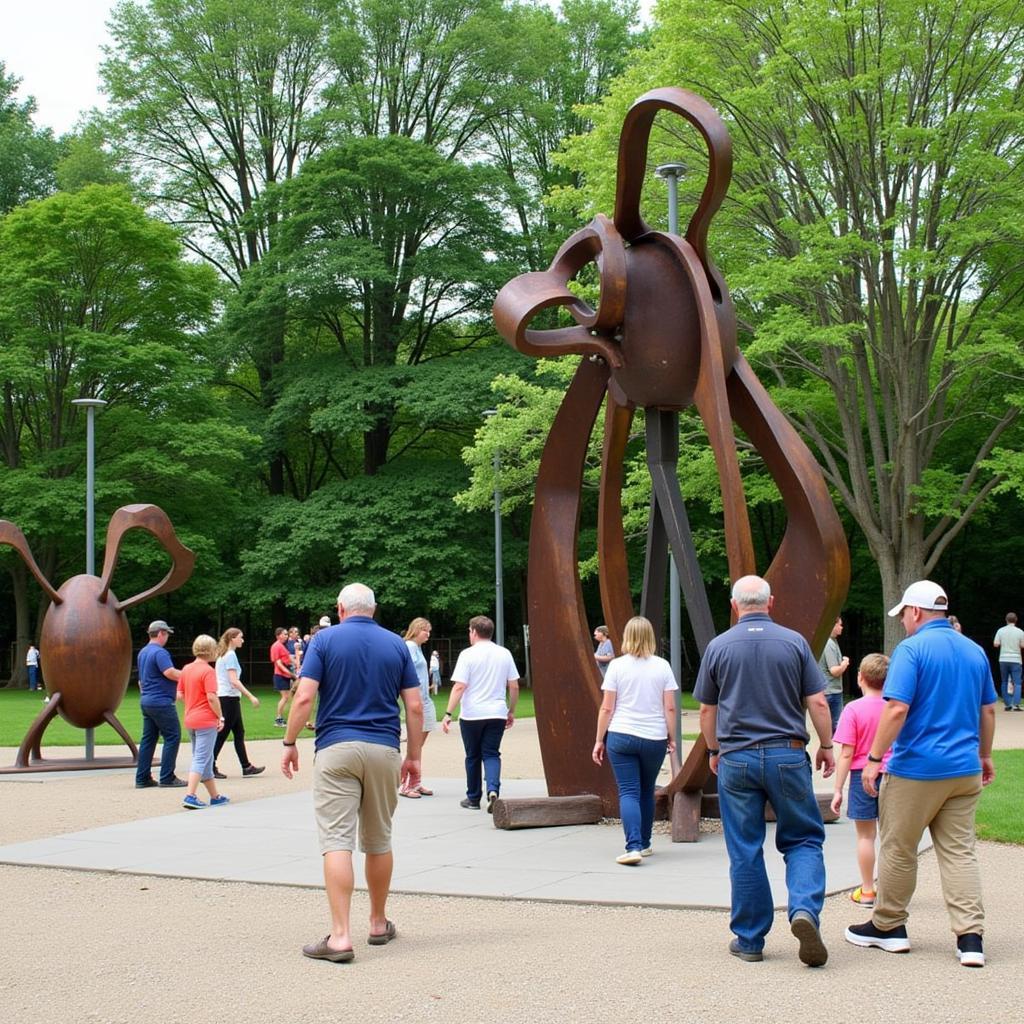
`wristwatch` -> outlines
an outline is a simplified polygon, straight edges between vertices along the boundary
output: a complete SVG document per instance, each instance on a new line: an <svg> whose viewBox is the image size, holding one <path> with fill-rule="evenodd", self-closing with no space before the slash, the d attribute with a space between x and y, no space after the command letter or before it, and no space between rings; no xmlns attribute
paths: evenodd
<svg viewBox="0 0 1024 1024"><path fill-rule="evenodd" d="M872 763L879 764L882 762L883 758L881 757L875 757L869 753L867 756L867 760Z"/></svg>

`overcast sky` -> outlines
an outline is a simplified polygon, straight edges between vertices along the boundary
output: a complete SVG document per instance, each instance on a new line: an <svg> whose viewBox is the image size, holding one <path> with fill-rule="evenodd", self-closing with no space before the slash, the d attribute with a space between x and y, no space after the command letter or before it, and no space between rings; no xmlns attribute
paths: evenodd
<svg viewBox="0 0 1024 1024"><path fill-rule="evenodd" d="M22 78L19 97L35 96L37 104L36 125L52 127L57 134L71 130L81 113L105 102L99 92L98 67L102 56L99 48L108 40L105 24L115 0L21 0L5 4L0 30L0 62L4 62L6 74Z"/></svg>

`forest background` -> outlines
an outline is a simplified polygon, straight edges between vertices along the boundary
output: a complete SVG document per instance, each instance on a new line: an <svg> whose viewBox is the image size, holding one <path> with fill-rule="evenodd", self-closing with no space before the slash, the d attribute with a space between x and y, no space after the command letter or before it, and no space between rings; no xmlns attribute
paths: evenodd
<svg viewBox="0 0 1024 1024"><path fill-rule="evenodd" d="M167 618L183 651L193 635L240 624L259 658L277 624L307 627L332 608L340 584L358 578L376 589L382 622L397 630L422 613L458 648L469 615L494 612L493 466L503 495L505 615L510 646L522 652L527 539L536 462L575 360L528 361L497 339L489 309L507 279L545 266L563 239L597 212L612 213L618 132L627 105L650 87L678 84L706 96L734 137L734 181L708 246L732 289L745 354L820 461L845 525L854 565L843 646L854 658L900 639L883 612L912 578L941 580L967 633L987 647L1008 609L1021 612L1022 380L1024 9L1021 3L938 0L924 12L907 0L748 2L712 9L691 0L661 0L647 24L622 0L567 0L558 8L497 0L230 0L152 0L115 7L102 79L111 104L62 138L36 125L32 102L17 99L17 67L0 69L0 516L20 525L44 574L56 587L85 568L85 416L71 401L98 396L96 502L98 562L110 513L123 504L151 501L165 509L198 562L184 588L133 610L130 625L140 643L150 618ZM682 416L681 479L718 624L728 625L727 581L716 475L698 419ZM24 686L24 650L38 635L46 603L18 556L0 551L0 677ZM684 161L680 207L684 218L702 190L707 156L681 120L658 117L652 139L645 219L667 227L667 190L654 165ZM760 565L767 565L785 524L777 494L753 449L739 440ZM626 528L639 591L649 493L638 416L627 475ZM125 596L146 589L166 572L167 555L143 533L127 538L113 588ZM579 551L591 624L602 620L594 556L598 452L594 438ZM697 658L686 637L686 674Z"/></svg>

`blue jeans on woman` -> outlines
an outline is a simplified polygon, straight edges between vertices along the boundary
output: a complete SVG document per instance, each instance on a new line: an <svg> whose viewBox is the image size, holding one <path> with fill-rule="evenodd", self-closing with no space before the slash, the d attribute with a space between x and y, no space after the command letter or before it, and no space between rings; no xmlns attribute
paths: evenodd
<svg viewBox="0 0 1024 1024"><path fill-rule="evenodd" d="M622 733L608 731L606 738L606 748L618 787L620 812L627 851L640 851L650 847L654 817L656 781L667 751L667 739L653 740Z"/></svg>
<svg viewBox="0 0 1024 1024"><path fill-rule="evenodd" d="M787 740L778 745L768 744L725 753L718 762L718 783L720 812L730 864L731 898L731 928L743 950L760 952L773 922L774 904L764 861L763 846L766 835L765 802L770 800L777 817L775 842L785 862L789 920L798 911L807 911L818 924L825 891L825 871L823 855L824 827L813 789L811 765L806 750L791 748Z"/></svg>

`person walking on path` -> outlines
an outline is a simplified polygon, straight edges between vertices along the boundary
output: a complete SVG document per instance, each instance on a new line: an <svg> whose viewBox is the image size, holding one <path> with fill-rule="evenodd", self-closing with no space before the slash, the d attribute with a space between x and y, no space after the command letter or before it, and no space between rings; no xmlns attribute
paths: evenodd
<svg viewBox="0 0 1024 1024"><path fill-rule="evenodd" d="M242 770L243 777L255 776L265 771L265 766L253 766L247 754L241 704L242 695L246 697L254 708L258 708L261 702L241 682L242 670L237 654L244 642L242 630L236 627L229 627L222 635L218 644L215 669L217 681L217 692L224 719L224 728L218 732L215 743L213 772L215 779L225 779L225 775L218 770L216 761L229 735L233 737L234 748Z"/></svg>
<svg viewBox="0 0 1024 1024"><path fill-rule="evenodd" d="M36 691L39 687L39 652L34 643L30 643L26 655L26 661L29 689L30 693Z"/></svg>
<svg viewBox="0 0 1024 1024"><path fill-rule="evenodd" d="M393 868L391 825L401 780L419 776L423 718L419 683L405 642L373 621L376 603L372 589L355 582L344 587L337 598L339 624L320 630L310 643L286 728L281 769L286 778L293 778L300 764L296 741L319 694L313 775L313 796L332 928L325 937L302 948L308 958L340 963L354 960L350 918L354 879L352 859L358 824L359 844L365 855L365 874L370 902L369 945L386 945L398 934L385 912ZM407 742L406 760L401 763L399 698L405 707Z"/></svg>
<svg viewBox="0 0 1024 1024"><path fill-rule="evenodd" d="M763 857L766 800L771 802L777 817L775 844L785 860L789 925L799 944L799 959L809 966L824 966L828 954L820 933L820 915L825 894L824 827L814 792L805 721L808 712L821 744L814 763L827 778L834 772L830 712L823 693L824 681L807 641L799 634L772 621L770 614L774 601L768 582L756 576L746 576L734 583L731 604L738 623L707 645L693 695L700 703L700 723L712 770L717 775L723 831L730 862L732 954L745 961L762 961L764 940L772 926L774 905Z"/></svg>
<svg viewBox="0 0 1024 1024"><path fill-rule="evenodd" d="M640 616L628 620L623 633L622 656L611 661L602 684L604 695L598 715L596 737L591 759L599 766L603 764L606 749L618 785L620 816L625 836L625 852L616 858L619 864L636 865L653 853L652 844L656 781L667 752L674 752L675 693L679 688L669 663L655 654L656 638L650 621Z"/></svg>
<svg viewBox="0 0 1024 1024"><path fill-rule="evenodd" d="M916 887L919 843L925 827L931 832L944 897L962 966L984 967L984 917L980 876L975 847L975 811L980 792L996 777L991 755L994 732L996 695L988 660L982 648L952 628L945 617L949 599L940 585L928 580L912 583L888 616L899 617L908 636L893 651L883 692L886 703L862 775L863 788L871 796L879 795L877 781L885 751L892 746L879 801L880 838L878 891L871 920L846 929L845 938L854 945L901 953L911 949L906 927L909 904Z"/></svg>
<svg viewBox="0 0 1024 1024"><path fill-rule="evenodd" d="M441 687L441 661L439 651L435 648L430 655L429 666L429 674L431 691L434 695L438 694Z"/></svg>
<svg viewBox="0 0 1024 1024"><path fill-rule="evenodd" d="M192 750L192 762L188 777L187 790L182 802L184 809L191 810L228 804L229 798L218 793L213 771L215 742L218 732L223 730L225 723L217 693L217 677L212 664L217 656L218 642L204 633L194 640L192 648L194 660L181 671L176 694L185 704L185 725L190 731ZM201 781L211 798L208 805L195 794Z"/></svg>
<svg viewBox="0 0 1024 1024"><path fill-rule="evenodd" d="M830 712L833 734L837 727L844 704L843 677L849 665L849 658L842 655L837 639L843 632L843 622L841 617L837 617L818 663L819 668L822 672L825 683L825 696Z"/></svg>
<svg viewBox="0 0 1024 1024"><path fill-rule="evenodd" d="M833 744L838 746L831 810L838 815L842 804L844 782L849 778L849 792L847 804L847 817L854 822L857 838L857 857L862 883L851 895L852 901L866 907L873 906L875 901L875 847L877 831L878 801L863 790L861 778L885 703L881 694L890 660L884 654L874 653L863 657L859 668L857 681L863 697L846 704L833 737ZM889 756L888 750L883 758L881 769L884 773Z"/></svg>
<svg viewBox="0 0 1024 1024"><path fill-rule="evenodd" d="M459 804L465 809L479 809L482 795L481 765L486 782L487 809L490 814L500 793L501 756L500 747L504 732L513 726L519 690L519 674L511 654L507 649L493 642L494 622L486 616L476 616L469 621L469 647L460 652L451 679L452 687L442 725L445 735L449 732L453 711L462 704L459 725L464 748L467 785L466 796Z"/></svg>
<svg viewBox="0 0 1024 1024"><path fill-rule="evenodd" d="M594 654L597 665L602 677L605 676L609 665L615 657L614 651L609 632L608 627L604 625L598 625L594 631L593 638L598 645Z"/></svg>
<svg viewBox="0 0 1024 1024"><path fill-rule="evenodd" d="M175 766L180 743L181 731L175 701L180 672L173 667L173 662L165 647L173 629L163 620L154 620L148 627L149 643L139 651L137 660L143 730L138 749L135 788L149 788L157 785L151 774L152 761L158 737L163 739L159 787L185 787L187 783L175 775Z"/></svg>
<svg viewBox="0 0 1024 1024"><path fill-rule="evenodd" d="M1021 711L1022 660L1022 648L1024 648L1024 631L1017 626L1017 614L1009 611L1005 618L1005 625L996 632L992 645L999 650L999 663L1004 710Z"/></svg>
<svg viewBox="0 0 1024 1024"><path fill-rule="evenodd" d="M286 724L284 714L293 695L297 680L293 658L286 645L288 631L283 627L276 627L275 632L275 640L270 649L269 659L273 667L273 687L280 695L276 710L275 727L283 728Z"/></svg>
<svg viewBox="0 0 1024 1024"><path fill-rule="evenodd" d="M405 641L419 681L423 711L422 736L422 745L424 745L437 724L436 710L431 697L427 662L422 651L422 646L430 637L432 629L430 622L424 618L419 617L412 619L404 636ZM411 798L434 795L432 790L423 786L421 776L407 778L399 790L399 795Z"/></svg>

